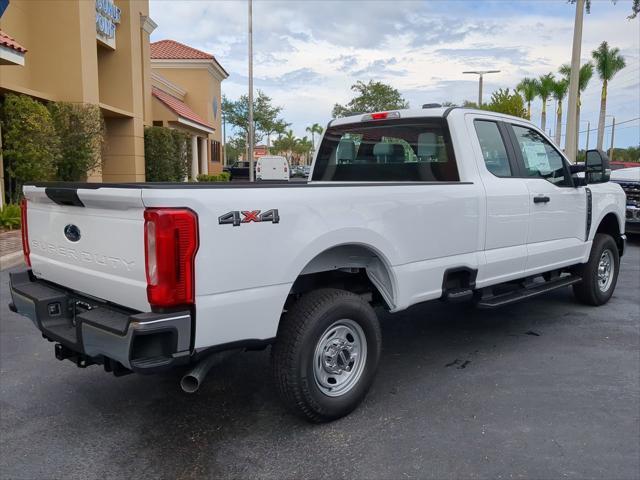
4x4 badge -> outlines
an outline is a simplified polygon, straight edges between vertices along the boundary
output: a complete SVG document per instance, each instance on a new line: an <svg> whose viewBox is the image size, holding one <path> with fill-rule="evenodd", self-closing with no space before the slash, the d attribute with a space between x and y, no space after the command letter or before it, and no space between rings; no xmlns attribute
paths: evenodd
<svg viewBox="0 0 640 480"><path fill-rule="evenodd" d="M245 211L231 211L222 215L218 219L220 224L230 224L234 226L239 226L244 223L259 222L270 222L276 224L280 222L279 214L277 209L272 209L261 213L261 210Z"/></svg>

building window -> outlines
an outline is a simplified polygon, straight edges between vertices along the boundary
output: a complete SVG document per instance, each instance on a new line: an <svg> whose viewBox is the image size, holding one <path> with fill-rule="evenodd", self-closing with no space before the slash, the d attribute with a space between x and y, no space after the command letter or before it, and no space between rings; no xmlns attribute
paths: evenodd
<svg viewBox="0 0 640 480"><path fill-rule="evenodd" d="M153 126L155 126L162 127L163 125L163 121L153 121Z"/></svg>
<svg viewBox="0 0 640 480"><path fill-rule="evenodd" d="M211 153L212 151L211 160L213 162L221 162L221 144L219 141L213 140L211 142Z"/></svg>

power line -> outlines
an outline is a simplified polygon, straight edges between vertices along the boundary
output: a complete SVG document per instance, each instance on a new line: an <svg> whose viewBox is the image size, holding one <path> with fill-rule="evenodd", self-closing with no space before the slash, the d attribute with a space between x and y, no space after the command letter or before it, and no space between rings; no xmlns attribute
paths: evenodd
<svg viewBox="0 0 640 480"><path fill-rule="evenodd" d="M616 127L619 125L635 121L640 120L640 117L636 117L638 118L631 119L624 121L620 122L616 122ZM588 131L597 131L598 129L598 127L590 129L589 130L579 131L579 133L585 133ZM612 124L608 125L605 125L604 129L612 127Z"/></svg>

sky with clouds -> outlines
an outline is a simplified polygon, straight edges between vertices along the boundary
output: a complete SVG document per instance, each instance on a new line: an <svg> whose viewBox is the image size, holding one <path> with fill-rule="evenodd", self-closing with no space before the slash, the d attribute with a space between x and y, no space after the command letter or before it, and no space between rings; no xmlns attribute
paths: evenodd
<svg viewBox="0 0 640 480"><path fill-rule="evenodd" d="M283 1L254 0L254 84L284 108L283 115L297 135L304 135L306 126L316 122L325 125L330 118L333 104L348 102L351 97L350 86L358 80L367 81L371 79L388 83L399 89L414 108L429 102L477 100L477 78L461 72L476 69L496 69L502 72L485 77L484 101L488 101L491 91L503 87L514 87L522 77L557 72L558 67L570 60L575 7L564 0L443 1L359 0ZM150 0L151 17L159 24L151 40L173 39L213 54L231 75L223 83L223 93L231 99L247 92L247 2L242 0L228 1ZM583 61L590 60L591 51L605 40L622 51L628 65L610 82L608 111L619 122L640 117L640 19L628 20L632 0L620 0L616 2L592 0L591 14L585 16L582 50ZM601 82L595 75L582 97L581 130L586 130L588 121L597 126ZM640 144L640 121L636 120L616 127L615 144L620 147ZM539 124L541 101L535 101L531 119ZM555 129L555 115L548 115L547 128ZM596 132L591 132L590 145L594 144ZM583 132L580 139L583 147L587 137ZM553 111L554 101L547 108Z"/></svg>

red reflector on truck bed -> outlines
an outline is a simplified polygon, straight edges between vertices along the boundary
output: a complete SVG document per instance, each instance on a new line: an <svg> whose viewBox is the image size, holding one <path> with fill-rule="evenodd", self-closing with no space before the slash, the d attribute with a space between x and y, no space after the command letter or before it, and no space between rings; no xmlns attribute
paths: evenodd
<svg viewBox="0 0 640 480"><path fill-rule="evenodd" d="M28 235L27 212L27 199L23 198L20 203L21 213L21 231L23 252L24 256L24 260L27 266L31 267L30 256L30 249Z"/></svg>
<svg viewBox="0 0 640 480"><path fill-rule="evenodd" d="M149 208L144 211L145 225L145 252L148 302L155 307L170 307L194 303L195 293L194 277L195 271L195 257L198 247L198 222L196 214L188 209L160 208Z"/></svg>

